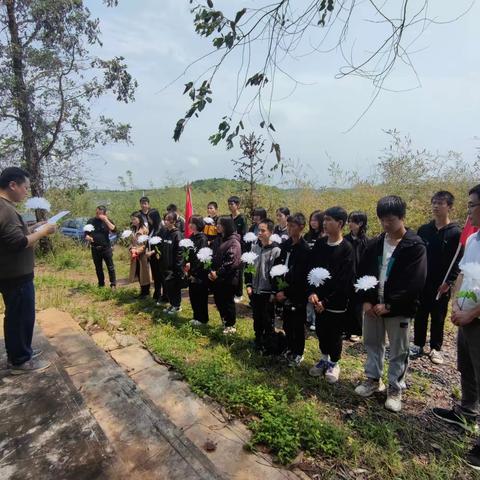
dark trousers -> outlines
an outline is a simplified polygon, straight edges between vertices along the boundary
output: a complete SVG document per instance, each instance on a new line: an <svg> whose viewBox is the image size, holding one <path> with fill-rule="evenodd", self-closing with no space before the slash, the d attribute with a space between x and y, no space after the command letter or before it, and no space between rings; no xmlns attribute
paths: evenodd
<svg viewBox="0 0 480 480"><path fill-rule="evenodd" d="M105 286L105 278L103 268L103 262L104 260L107 267L110 283L111 287L116 285L116 277L114 265L113 260L113 252L111 247L100 247L92 246L91 249L92 257L95 267L99 286Z"/></svg>
<svg viewBox="0 0 480 480"><path fill-rule="evenodd" d="M244 278L244 265L242 264L239 269L239 274L238 272L239 278L238 283L235 289L235 296L239 297L243 296Z"/></svg>
<svg viewBox="0 0 480 480"><path fill-rule="evenodd" d="M173 276L168 278L165 282L165 288L169 303L174 307L180 307L181 303L181 280Z"/></svg>
<svg viewBox="0 0 480 480"><path fill-rule="evenodd" d="M159 261L155 255L150 256L150 264L152 276L154 287L153 299L156 301L160 301L162 298L165 299L164 284L162 272L160 270L160 266ZM163 297L161 296L163 292Z"/></svg>
<svg viewBox="0 0 480 480"><path fill-rule="evenodd" d="M19 365L31 359L32 351L31 347L35 320L35 294L33 280L30 280L19 285L3 289L1 291L5 306L4 331L4 337L8 360L14 365Z"/></svg>
<svg viewBox="0 0 480 480"><path fill-rule="evenodd" d="M270 293L265 293L255 294L255 293L250 296L250 300L252 308L253 320L253 324L255 335L255 339L256 343L261 343L266 336L274 331L273 318L274 320L274 311L273 302L270 301Z"/></svg>
<svg viewBox="0 0 480 480"><path fill-rule="evenodd" d="M226 327L234 326L236 322L236 312L234 299L236 288L236 286L227 284L219 283L217 281L212 283L212 287L215 304L219 312L221 319Z"/></svg>
<svg viewBox="0 0 480 480"><path fill-rule="evenodd" d="M342 335L345 327L346 313L335 313L324 310L322 313L316 315L316 320L315 327L321 353L325 355L329 355L332 362L337 362L340 360L342 351Z"/></svg>
<svg viewBox="0 0 480 480"><path fill-rule="evenodd" d="M208 305L208 298L209 290L208 283L199 283L189 282L189 297L193 312L193 318L201 322L206 324L209 320Z"/></svg>
<svg viewBox="0 0 480 480"><path fill-rule="evenodd" d="M363 303L355 298L351 298L347 310L345 325L345 333L348 338L353 335L362 336L363 310Z"/></svg>
<svg viewBox="0 0 480 480"><path fill-rule="evenodd" d="M286 334L287 348L294 356L303 355L305 347L305 329L306 309L306 305L284 305L282 314L283 322L283 328Z"/></svg>
<svg viewBox="0 0 480 480"><path fill-rule="evenodd" d="M426 341L429 315L431 319L430 332L430 348L440 351L443 343L445 318L448 310L449 295L442 295L438 301L435 300L437 291L422 295L420 305L414 320L414 344L421 347L425 347Z"/></svg>
<svg viewBox="0 0 480 480"><path fill-rule="evenodd" d="M470 416L478 417L480 413L479 402L480 404L480 319L476 319L469 324L458 329L457 344L457 357L458 369L461 374L461 388L462 392L461 405L461 410L463 414Z"/></svg>

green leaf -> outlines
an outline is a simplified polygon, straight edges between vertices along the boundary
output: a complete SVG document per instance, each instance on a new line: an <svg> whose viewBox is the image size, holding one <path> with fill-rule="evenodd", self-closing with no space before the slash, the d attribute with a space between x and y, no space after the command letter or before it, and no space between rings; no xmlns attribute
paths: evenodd
<svg viewBox="0 0 480 480"><path fill-rule="evenodd" d="M235 18L234 22L236 25L243 16L246 13L247 9L245 8L241 9L243 10L238 11Z"/></svg>

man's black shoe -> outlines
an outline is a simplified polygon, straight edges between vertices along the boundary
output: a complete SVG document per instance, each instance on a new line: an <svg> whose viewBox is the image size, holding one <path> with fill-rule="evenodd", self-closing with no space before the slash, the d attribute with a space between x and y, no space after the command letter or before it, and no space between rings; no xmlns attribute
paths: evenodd
<svg viewBox="0 0 480 480"><path fill-rule="evenodd" d="M470 451L467 455L465 460L468 466L478 471L480 471L480 445L475 445Z"/></svg>
<svg viewBox="0 0 480 480"><path fill-rule="evenodd" d="M433 408L432 413L438 418L448 423L454 424L460 427L469 432L475 432L479 429L475 417L471 417L465 416L459 413L452 409L437 408Z"/></svg>

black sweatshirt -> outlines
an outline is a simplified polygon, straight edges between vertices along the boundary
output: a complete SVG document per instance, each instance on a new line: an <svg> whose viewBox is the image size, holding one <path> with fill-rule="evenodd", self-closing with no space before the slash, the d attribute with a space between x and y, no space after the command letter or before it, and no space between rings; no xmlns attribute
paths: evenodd
<svg viewBox="0 0 480 480"><path fill-rule="evenodd" d="M88 235L93 238L92 246L99 247L110 247L111 245L109 235L111 231L109 229L105 223L100 218L94 217L88 220L87 224L90 224L94 226L94 230L91 232L85 232L85 235ZM114 223L110 218L109 220L113 225ZM116 230L114 229L112 232Z"/></svg>
<svg viewBox="0 0 480 480"><path fill-rule="evenodd" d="M419 304L419 297L424 287L427 273L427 258L425 245L421 238L408 228L407 231L393 252L390 262L389 273L384 286L384 295L385 303L391 312L384 316L390 317L399 316L414 317ZM359 268L358 277L369 275L379 278L382 262L385 232L369 242L361 259ZM378 286L367 291L362 291L358 293L362 301L374 304L379 304Z"/></svg>
<svg viewBox="0 0 480 480"><path fill-rule="evenodd" d="M443 281L459 244L461 233L460 227L455 223L451 223L439 229L435 226L435 222L432 221L418 228L418 236L425 242L427 253L427 280L424 288L436 291ZM463 245L461 251L447 279L447 283L451 285L454 283L459 273L459 269L458 265L463 255Z"/></svg>
<svg viewBox="0 0 480 480"><path fill-rule="evenodd" d="M331 278L326 280L324 284L317 287L308 284L308 294L316 293L325 308L330 311L345 311L348 305L348 300L351 294L354 275L354 255L353 248L349 242L344 239L337 245L329 245L327 236L318 239L310 253L308 271L314 268L321 267L329 271Z"/></svg>
<svg viewBox="0 0 480 480"><path fill-rule="evenodd" d="M188 261L190 264L190 269L189 273L190 277L194 278L197 283L207 283L208 279L208 271L204 267L202 262L197 258L197 254L200 249L208 246L208 241L207 236L203 233L196 233L190 237L190 238L194 244L194 248L189 250L189 256Z"/></svg>
<svg viewBox="0 0 480 480"><path fill-rule="evenodd" d="M291 237L280 245L281 250L280 255L275 262L275 265L284 264L288 266L289 270L285 276L285 280L288 285L283 291L288 300L295 305L306 305L307 299L307 285L308 263L310 250L308 245L303 236L298 243L294 245ZM274 277L272 284L275 291L278 292L277 281Z"/></svg>
<svg viewBox="0 0 480 480"><path fill-rule="evenodd" d="M355 237L350 233L343 237L351 244L353 248L354 258L354 268L355 276L358 269L361 257L367 246L369 239L365 234L360 237Z"/></svg>
<svg viewBox="0 0 480 480"><path fill-rule="evenodd" d="M180 278L183 276L183 263L182 250L179 246L179 243L182 238L182 235L176 227L171 230L166 229L160 232L162 240L160 247L161 254L160 259L160 270L166 275L166 279L169 279L173 277Z"/></svg>

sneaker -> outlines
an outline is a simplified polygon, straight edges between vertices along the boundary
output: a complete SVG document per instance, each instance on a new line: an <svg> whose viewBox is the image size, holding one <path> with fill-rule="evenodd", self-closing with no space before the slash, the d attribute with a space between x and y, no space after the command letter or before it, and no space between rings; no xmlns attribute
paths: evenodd
<svg viewBox="0 0 480 480"><path fill-rule="evenodd" d="M440 351L433 349L432 349L429 355L429 357L431 361L433 364L441 365L445 362L444 361L443 357Z"/></svg>
<svg viewBox="0 0 480 480"><path fill-rule="evenodd" d="M390 411L395 412L400 412L402 408L402 394L401 390L389 388L387 394L387 399L385 403L385 408Z"/></svg>
<svg viewBox="0 0 480 480"><path fill-rule="evenodd" d="M232 334L236 333L236 327L234 326L228 326L223 329L223 334L226 335Z"/></svg>
<svg viewBox="0 0 480 480"><path fill-rule="evenodd" d="M172 307L168 310L167 314L170 315L175 315L181 312L182 311L182 307Z"/></svg>
<svg viewBox="0 0 480 480"><path fill-rule="evenodd" d="M237 303L237 304L242 302L243 300L243 296L235 296L234 298L234 302Z"/></svg>
<svg viewBox="0 0 480 480"><path fill-rule="evenodd" d="M476 470L480 471L480 445L475 445L469 452L466 457L466 462L468 466Z"/></svg>
<svg viewBox="0 0 480 480"><path fill-rule="evenodd" d="M338 381L340 372L340 368L338 364L339 363L328 362L328 365L325 374L325 378L327 382L327 383L332 384L336 383Z"/></svg>
<svg viewBox="0 0 480 480"><path fill-rule="evenodd" d="M363 397L369 397L375 393L379 392L383 392L385 390L385 386L382 380L376 380L367 378L364 382L355 388L355 393Z"/></svg>
<svg viewBox="0 0 480 480"><path fill-rule="evenodd" d="M316 328L314 323L312 323L311 325L310 323L309 329L310 331L315 332Z"/></svg>
<svg viewBox="0 0 480 480"><path fill-rule="evenodd" d="M161 301L157 301L156 304L156 306L163 307L165 307L168 303L169 302Z"/></svg>
<svg viewBox="0 0 480 480"><path fill-rule="evenodd" d="M432 413L438 418L448 423L454 424L460 427L469 432L474 432L478 431L478 426L475 417L465 416L458 412L454 409L432 408Z"/></svg>
<svg viewBox="0 0 480 480"><path fill-rule="evenodd" d="M288 349L281 354L282 359L288 362L290 362L291 361L293 357L292 356L292 352Z"/></svg>
<svg viewBox="0 0 480 480"><path fill-rule="evenodd" d="M292 357L288 365L290 367L296 367L300 365L303 361L304 360L304 356L302 355L297 355L293 357Z"/></svg>
<svg viewBox="0 0 480 480"><path fill-rule="evenodd" d="M424 348L419 346L413 345L410 347L409 354L410 358L418 358L424 355Z"/></svg>
<svg viewBox="0 0 480 480"><path fill-rule="evenodd" d="M49 361L41 359L32 359L20 365L12 365L10 368L10 373L13 375L19 375L32 372L40 372L46 370L51 364Z"/></svg>
<svg viewBox="0 0 480 480"><path fill-rule="evenodd" d="M31 359L34 359L40 356L43 352L41 349L32 349L32 352ZM12 368L13 365L9 359L7 359L7 368Z"/></svg>
<svg viewBox="0 0 480 480"><path fill-rule="evenodd" d="M316 377L323 376L328 366L328 362L326 360L322 359L317 363L317 364L310 368L309 373L310 376Z"/></svg>
<svg viewBox="0 0 480 480"><path fill-rule="evenodd" d="M357 335L351 335L348 339L349 341L353 343L357 343L361 342L361 337Z"/></svg>
<svg viewBox="0 0 480 480"><path fill-rule="evenodd" d="M198 326L202 326L203 324L203 323L195 319L190 320L190 325L198 327Z"/></svg>

